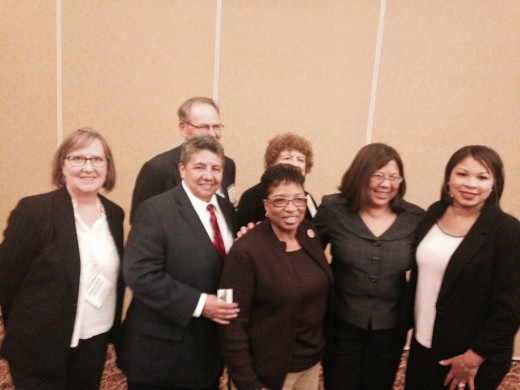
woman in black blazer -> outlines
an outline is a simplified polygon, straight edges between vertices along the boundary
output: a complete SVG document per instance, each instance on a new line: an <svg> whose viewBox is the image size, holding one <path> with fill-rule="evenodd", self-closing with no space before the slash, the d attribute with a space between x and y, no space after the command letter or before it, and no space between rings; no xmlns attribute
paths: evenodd
<svg viewBox="0 0 520 390"><path fill-rule="evenodd" d="M8 360L14 385L17 390L30 389L98 389L104 365L108 341L115 341L120 320L124 287L120 274L120 262L123 246L123 225L124 213L121 208L97 193L102 188L109 192L115 184L115 169L110 149L101 135L88 127L76 131L63 141L55 155L53 163L52 180L58 189L52 192L22 199L11 213L0 249L0 304L6 331L5 339L0 352Z"/></svg>
<svg viewBox="0 0 520 390"><path fill-rule="evenodd" d="M407 368L406 389L471 389L484 390L497 388L510 367L514 338L520 323L520 222L500 209L499 202L504 186L504 178L502 161L496 152L486 146L466 146L454 153L446 166L440 201L430 207L424 220L418 228L416 263L412 271L411 284L415 287L414 308L415 328Z"/></svg>

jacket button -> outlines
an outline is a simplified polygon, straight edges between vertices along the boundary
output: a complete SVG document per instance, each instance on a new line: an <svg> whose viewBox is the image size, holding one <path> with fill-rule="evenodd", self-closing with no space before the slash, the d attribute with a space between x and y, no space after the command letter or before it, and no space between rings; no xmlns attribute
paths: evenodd
<svg viewBox="0 0 520 390"><path fill-rule="evenodd" d="M375 276L370 276L369 280L373 283L377 281L377 277Z"/></svg>

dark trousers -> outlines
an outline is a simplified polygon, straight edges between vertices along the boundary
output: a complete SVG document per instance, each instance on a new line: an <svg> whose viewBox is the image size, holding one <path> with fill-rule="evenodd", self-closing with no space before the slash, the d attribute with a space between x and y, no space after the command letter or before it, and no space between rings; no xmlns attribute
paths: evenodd
<svg viewBox="0 0 520 390"><path fill-rule="evenodd" d="M108 343L109 339L108 333L104 333L85 340L80 340L79 345L74 348L70 348L70 352L67 363L67 371L63 377L53 378L26 374L21 368L10 365L10 371L14 386L16 390L57 390L61 389L74 390L98 390L105 363Z"/></svg>
<svg viewBox="0 0 520 390"><path fill-rule="evenodd" d="M449 388L443 385L444 380L451 367L440 366L439 359L434 357L430 349L426 348L417 342L413 336L410 348L406 372L405 390L443 390ZM504 362L497 363L489 361L485 361L480 367L475 378L475 386L476 390L496 390L509 369L511 362L507 357Z"/></svg>
<svg viewBox="0 0 520 390"><path fill-rule="evenodd" d="M406 332L396 328L385 330L373 330L359 328L336 318L333 328L330 353L323 363L325 387L328 390L388 390L392 389L406 337Z"/></svg>

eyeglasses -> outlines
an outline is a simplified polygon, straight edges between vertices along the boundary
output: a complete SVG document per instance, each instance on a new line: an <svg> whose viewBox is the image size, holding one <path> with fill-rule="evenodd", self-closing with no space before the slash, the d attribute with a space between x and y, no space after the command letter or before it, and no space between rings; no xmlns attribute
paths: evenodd
<svg viewBox="0 0 520 390"><path fill-rule="evenodd" d="M388 180L390 184L398 184L402 182L402 177L398 176L387 176L383 174L379 173L375 173L371 177L377 184L381 184L382 183L386 180Z"/></svg>
<svg viewBox="0 0 520 390"><path fill-rule="evenodd" d="M287 207L291 201L295 207L303 207L307 205L307 198L303 197L298 197L300 198L288 199L284 198L266 199L267 201L273 205L273 207L280 208Z"/></svg>
<svg viewBox="0 0 520 390"><path fill-rule="evenodd" d="M97 168L101 168L106 166L108 161L107 157L103 156L96 156L88 157L77 155L72 155L70 156L66 156L65 158L69 163L73 167L81 167L85 165L87 161L90 161L92 166Z"/></svg>
<svg viewBox="0 0 520 390"><path fill-rule="evenodd" d="M225 125L221 124L215 124L209 125L211 124L206 124L196 125L191 123L187 121L182 121L185 123L197 129L202 129L206 131L210 131L211 129L216 130L218 131L223 129Z"/></svg>

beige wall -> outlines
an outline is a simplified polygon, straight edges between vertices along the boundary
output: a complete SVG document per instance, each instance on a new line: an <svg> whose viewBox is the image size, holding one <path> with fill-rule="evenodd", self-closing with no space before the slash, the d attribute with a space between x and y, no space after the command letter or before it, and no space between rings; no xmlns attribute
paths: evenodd
<svg viewBox="0 0 520 390"><path fill-rule="evenodd" d="M451 153L462 145L473 143L490 145L500 153L506 164L507 180L502 207L520 218L520 53L520 4L517 0L443 1L419 0L284 0L89 0L0 0L0 138L0 225L4 228L9 212L20 197L49 190L50 160L63 135L83 126L94 126L108 138L115 156L118 173L117 188L108 196L128 210L134 181L141 164L154 155L180 143L175 112L185 98L196 95L215 96L221 105L226 153L234 158L238 168L237 187L239 193L256 183L262 171L262 156L268 140L277 133L294 131L313 141L316 164L306 183L308 188L318 201L323 194L334 192L341 176L357 150L367 142L386 142L397 148L404 159L409 187L407 199L424 207L438 198L443 167Z"/></svg>

